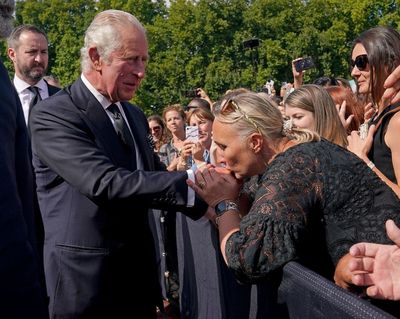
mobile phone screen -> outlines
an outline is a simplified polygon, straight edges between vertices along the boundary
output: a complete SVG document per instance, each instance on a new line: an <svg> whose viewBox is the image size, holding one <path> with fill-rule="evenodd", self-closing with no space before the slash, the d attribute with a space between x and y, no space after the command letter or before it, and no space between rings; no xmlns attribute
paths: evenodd
<svg viewBox="0 0 400 319"><path fill-rule="evenodd" d="M198 126L186 126L186 139L193 142L198 142Z"/></svg>
<svg viewBox="0 0 400 319"><path fill-rule="evenodd" d="M313 61L311 57L308 57L301 59L295 62L294 61L296 71L299 72L312 68L315 66Z"/></svg>

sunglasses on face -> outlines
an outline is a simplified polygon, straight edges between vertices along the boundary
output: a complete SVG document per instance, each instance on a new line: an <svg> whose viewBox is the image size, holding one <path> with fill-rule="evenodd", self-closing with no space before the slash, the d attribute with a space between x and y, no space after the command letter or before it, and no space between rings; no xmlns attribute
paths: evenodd
<svg viewBox="0 0 400 319"><path fill-rule="evenodd" d="M353 68L356 66L360 71L364 71L366 68L369 62L368 60L368 56L365 54L363 54L358 56L354 59L356 60L350 60L351 68Z"/></svg>

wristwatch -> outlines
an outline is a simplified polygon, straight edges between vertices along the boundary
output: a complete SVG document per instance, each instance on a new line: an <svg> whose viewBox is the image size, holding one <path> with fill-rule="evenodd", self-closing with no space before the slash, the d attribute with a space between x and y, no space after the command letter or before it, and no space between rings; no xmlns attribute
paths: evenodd
<svg viewBox="0 0 400 319"><path fill-rule="evenodd" d="M229 200L224 200L220 202L215 206L215 212L217 216L217 218L223 215L226 211L233 210L239 212L239 208L237 203L233 201Z"/></svg>

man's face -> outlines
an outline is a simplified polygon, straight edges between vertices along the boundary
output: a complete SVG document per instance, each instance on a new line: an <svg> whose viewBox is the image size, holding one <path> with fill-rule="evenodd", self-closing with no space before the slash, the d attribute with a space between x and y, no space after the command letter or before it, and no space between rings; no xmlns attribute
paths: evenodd
<svg viewBox="0 0 400 319"><path fill-rule="evenodd" d="M20 35L19 42L19 46L16 48L8 48L8 55L13 62L16 74L19 78L32 85L37 83L46 73L48 65L48 44L44 35L35 32L25 31Z"/></svg>
<svg viewBox="0 0 400 319"><path fill-rule="evenodd" d="M145 36L143 32L132 27L133 28L125 28L120 30L121 34L121 38L123 45L122 49L112 52L109 58L109 61L105 61L100 57L101 66L99 74L101 83L99 91L113 102L120 101L128 101L133 97L141 82L145 75L145 69L148 58L148 44Z"/></svg>
<svg viewBox="0 0 400 319"><path fill-rule="evenodd" d="M12 15L14 11L15 4L15 0L0 0L0 38L6 38L9 36L11 32L13 27L13 23L14 19Z"/></svg>

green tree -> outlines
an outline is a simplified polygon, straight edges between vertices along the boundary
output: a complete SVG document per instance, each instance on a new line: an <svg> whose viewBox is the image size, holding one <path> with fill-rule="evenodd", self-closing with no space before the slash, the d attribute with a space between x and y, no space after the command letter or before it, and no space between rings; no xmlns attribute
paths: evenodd
<svg viewBox="0 0 400 319"><path fill-rule="evenodd" d="M359 33L376 25L390 25L398 29L400 19L399 0L361 0L356 2L347 0L173 0L168 7L163 0L22 0L17 2L16 24L31 23L45 29L50 41L50 72L59 77L63 85L69 84L78 77L80 72L79 51L83 43L84 32L96 13L108 9L120 9L134 14L144 25L148 31L150 57L146 76L134 99L135 103L142 107L147 114L160 112L165 105L178 102L185 105L189 100L183 92L198 87L203 87L212 99L216 99L228 89L239 87L258 88L271 78L279 85L281 81L292 81L291 60L301 56L313 56L317 67L306 72L304 82L310 82L322 75L349 77L348 61L352 42ZM251 50L243 48L243 41L254 37L260 39L260 46ZM6 47L3 42L0 46L1 55L12 76L12 66L6 55Z"/></svg>

